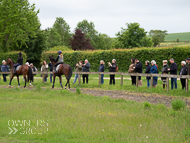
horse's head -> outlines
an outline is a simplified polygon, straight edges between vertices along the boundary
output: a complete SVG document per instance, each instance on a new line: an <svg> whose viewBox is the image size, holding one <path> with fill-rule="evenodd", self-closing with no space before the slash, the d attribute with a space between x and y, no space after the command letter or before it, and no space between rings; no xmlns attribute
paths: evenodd
<svg viewBox="0 0 190 143"><path fill-rule="evenodd" d="M6 64L7 65L13 65L14 63L14 61L12 59L8 58L7 57Z"/></svg>
<svg viewBox="0 0 190 143"><path fill-rule="evenodd" d="M54 60L53 56L49 56L50 61L53 63L55 63L55 58Z"/></svg>
<svg viewBox="0 0 190 143"><path fill-rule="evenodd" d="M11 62L9 57L8 59L7 57L6 64L6 65L10 65L10 61Z"/></svg>

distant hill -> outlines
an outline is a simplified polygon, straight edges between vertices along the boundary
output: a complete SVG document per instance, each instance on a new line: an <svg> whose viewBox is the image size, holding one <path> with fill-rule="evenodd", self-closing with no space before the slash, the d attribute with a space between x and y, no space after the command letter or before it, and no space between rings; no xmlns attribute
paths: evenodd
<svg viewBox="0 0 190 143"><path fill-rule="evenodd" d="M173 41L177 39L178 37L180 41L190 41L190 32L186 32L184 33L173 33L166 35L165 40L168 41Z"/></svg>
<svg viewBox="0 0 190 143"><path fill-rule="evenodd" d="M178 37L180 41L190 41L190 32L185 32L183 33L171 33L167 35L166 34L165 41L176 41ZM149 35L146 36L151 37Z"/></svg>

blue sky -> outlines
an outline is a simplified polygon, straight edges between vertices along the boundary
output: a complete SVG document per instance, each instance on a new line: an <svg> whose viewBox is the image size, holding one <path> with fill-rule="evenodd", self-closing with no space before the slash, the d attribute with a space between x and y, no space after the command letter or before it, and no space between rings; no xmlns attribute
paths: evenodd
<svg viewBox="0 0 190 143"><path fill-rule="evenodd" d="M77 23L85 19L91 21L95 24L95 28L98 32L106 34L111 37L115 37L115 34L121 30L121 27L126 28L126 23L131 23L135 22L139 23L141 27L148 31L157 29L162 30L166 30L170 33L190 32L190 0L29 0L30 4L35 3L37 9L40 9L40 12L38 16L42 25L41 26L41 30L52 26L55 21L56 17L63 17L70 26L73 33Z"/></svg>

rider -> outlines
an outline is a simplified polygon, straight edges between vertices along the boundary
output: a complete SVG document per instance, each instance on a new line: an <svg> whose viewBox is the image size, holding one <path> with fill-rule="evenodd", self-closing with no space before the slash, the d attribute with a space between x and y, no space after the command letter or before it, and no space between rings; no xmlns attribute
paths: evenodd
<svg viewBox="0 0 190 143"><path fill-rule="evenodd" d="M56 68L59 64L63 64L63 55L61 49L60 51L59 49L58 54L56 61L55 60L56 64L54 66L54 71L56 74Z"/></svg>
<svg viewBox="0 0 190 143"><path fill-rule="evenodd" d="M17 56L19 56L16 63L13 67L13 73L16 73L16 67L20 65L23 65L23 61L22 54L21 52L17 54L19 55Z"/></svg>

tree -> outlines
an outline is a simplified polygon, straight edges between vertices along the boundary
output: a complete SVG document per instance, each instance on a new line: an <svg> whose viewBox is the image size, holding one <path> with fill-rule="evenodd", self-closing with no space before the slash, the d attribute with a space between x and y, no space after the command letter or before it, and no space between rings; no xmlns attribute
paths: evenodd
<svg viewBox="0 0 190 143"><path fill-rule="evenodd" d="M98 47L98 49L102 49L106 50L107 49L111 49L112 47L112 40L108 35L104 34L99 34L98 37L99 42L97 43Z"/></svg>
<svg viewBox="0 0 190 143"><path fill-rule="evenodd" d="M83 21L78 23L76 28L74 29L80 29L84 34L85 32L85 37L90 39L90 42L92 46L96 49L99 49L98 44L97 44L100 39L99 40L98 32L95 30L95 26L93 22L88 22L87 20L83 20Z"/></svg>
<svg viewBox="0 0 190 143"><path fill-rule="evenodd" d="M1 0L0 7L1 11L0 16L0 42L2 43L2 47L3 51L9 51L9 49L13 43L17 45L18 47L18 43L17 42L19 41L21 45L25 44L29 37L35 37L36 35L36 30L40 27L40 23L38 19L37 14L39 13L39 9L38 11L35 11L35 4L31 5L29 4L28 0Z"/></svg>
<svg viewBox="0 0 190 143"><path fill-rule="evenodd" d="M85 33L81 33L83 32L79 29L77 29L76 28L75 33L70 40L70 43L69 44L74 51L77 50L86 50L90 49L88 50L92 50L94 49L91 44L90 41L90 39L85 37Z"/></svg>
<svg viewBox="0 0 190 143"><path fill-rule="evenodd" d="M55 29L51 28L49 28L45 30L47 34L47 44L48 48L52 48L56 46L61 46L62 45L61 42L61 36L57 33Z"/></svg>
<svg viewBox="0 0 190 143"><path fill-rule="evenodd" d="M164 31L160 30L150 30L149 34L152 38L152 40L154 44L154 46L158 45L162 42L164 42L165 36L166 34L167 36L167 32L165 29Z"/></svg>
<svg viewBox="0 0 190 143"><path fill-rule="evenodd" d="M70 31L70 27L62 17L57 17L55 22L53 26L53 30L54 30L60 35L61 39L61 45L63 45L68 46L69 44L69 40L71 37Z"/></svg>
<svg viewBox="0 0 190 143"><path fill-rule="evenodd" d="M126 26L127 24L127 29L122 28L122 30L116 34L117 38L117 40L115 44L116 47L114 48L123 48L121 49L125 48L140 47L150 47L148 46L152 45L151 39L146 37L146 33L144 29L142 28L140 28L140 24L136 23L132 23L128 24L127 22Z"/></svg>

